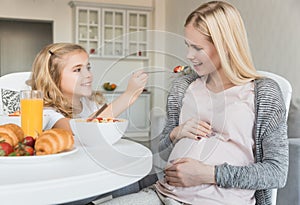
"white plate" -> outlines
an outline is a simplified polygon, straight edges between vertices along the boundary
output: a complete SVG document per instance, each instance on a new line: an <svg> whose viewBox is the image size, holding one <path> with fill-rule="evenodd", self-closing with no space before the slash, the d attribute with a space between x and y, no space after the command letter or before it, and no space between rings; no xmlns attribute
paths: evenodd
<svg viewBox="0 0 300 205"><path fill-rule="evenodd" d="M72 150L63 152L57 154L53 154L37 156L1 156L0 159L0 163L13 163L17 164L30 163L35 163L46 162L51 160L55 160L59 158L73 154L78 151L78 148L74 147Z"/></svg>

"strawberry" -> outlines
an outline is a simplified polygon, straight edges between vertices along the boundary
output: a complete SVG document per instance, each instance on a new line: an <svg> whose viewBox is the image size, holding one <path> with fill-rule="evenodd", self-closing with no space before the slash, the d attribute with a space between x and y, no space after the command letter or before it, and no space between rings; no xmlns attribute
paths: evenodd
<svg viewBox="0 0 300 205"><path fill-rule="evenodd" d="M184 66L176 66L173 71L174 73L178 73L184 70Z"/></svg>
<svg viewBox="0 0 300 205"><path fill-rule="evenodd" d="M14 151L12 146L8 143L3 141L1 141L0 144L0 156L6 156L13 152Z"/></svg>
<svg viewBox="0 0 300 205"><path fill-rule="evenodd" d="M30 156L34 155L34 148L30 146L24 146L25 154L26 155L30 155Z"/></svg>
<svg viewBox="0 0 300 205"><path fill-rule="evenodd" d="M31 147L34 147L35 141L35 139L31 136L26 136L23 140L23 144Z"/></svg>
<svg viewBox="0 0 300 205"><path fill-rule="evenodd" d="M19 143L15 148L14 153L15 151L15 155L12 156L29 156L34 155L34 148L30 146L25 145L21 143Z"/></svg>

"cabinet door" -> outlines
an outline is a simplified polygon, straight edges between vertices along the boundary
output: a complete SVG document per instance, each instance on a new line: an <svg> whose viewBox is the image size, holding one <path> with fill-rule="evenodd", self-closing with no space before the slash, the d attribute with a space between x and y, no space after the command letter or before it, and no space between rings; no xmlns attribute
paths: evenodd
<svg viewBox="0 0 300 205"><path fill-rule="evenodd" d="M108 9L103 9L102 19L103 23L102 22L104 32L103 39L103 45L102 50L103 56L122 56L124 55L125 45L124 46L125 39L125 35L124 37L125 31L125 12L124 10Z"/></svg>
<svg viewBox="0 0 300 205"><path fill-rule="evenodd" d="M150 26L150 11L153 9L142 7L132 8L131 6L103 4L99 3L87 3L75 1L71 1L70 5L74 8L75 16L75 42L83 46L89 52L91 56L98 57L106 57L110 58L129 57L132 59L140 59L144 60L148 58L147 51L149 46L148 41L149 37L147 32Z"/></svg>
<svg viewBox="0 0 300 205"><path fill-rule="evenodd" d="M148 42L147 43L148 36L147 32L149 25L149 19L148 12L128 11L127 14L127 27L129 35L128 36L128 43L129 55L134 56L140 56L145 57L147 56Z"/></svg>
<svg viewBox="0 0 300 205"><path fill-rule="evenodd" d="M141 95L135 103L128 109L123 113L124 117L126 116L126 119L130 120L129 121L130 126L128 128L128 132L148 132L149 130L149 122L150 102L148 93L143 95Z"/></svg>
<svg viewBox="0 0 300 205"><path fill-rule="evenodd" d="M99 44L100 40L100 23L99 25L100 19L100 10L98 9L81 8L77 8L77 23L78 21L77 30L77 35L76 37L77 41L76 42L83 46L92 56L95 55L95 56L100 55L100 49L99 51L100 43Z"/></svg>
<svg viewBox="0 0 300 205"><path fill-rule="evenodd" d="M134 104L122 113L119 117L120 118L128 119L129 123L129 125L126 133L129 134L129 137L133 137L148 136L150 129L150 94L146 93L145 94L141 94ZM106 94L108 93L104 94L104 95L108 103L109 102L110 102L117 98L120 94Z"/></svg>

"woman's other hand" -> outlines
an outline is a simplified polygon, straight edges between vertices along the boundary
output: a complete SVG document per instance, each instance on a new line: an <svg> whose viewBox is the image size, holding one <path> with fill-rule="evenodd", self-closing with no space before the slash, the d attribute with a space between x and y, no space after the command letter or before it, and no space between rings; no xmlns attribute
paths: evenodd
<svg viewBox="0 0 300 205"><path fill-rule="evenodd" d="M197 160L190 158L182 158L173 161L172 164L165 169L165 179L168 184L172 186L182 187L186 187L195 186L203 184L215 184L215 173L214 175L215 170L214 166L210 165L207 165Z"/></svg>
<svg viewBox="0 0 300 205"><path fill-rule="evenodd" d="M135 101L137 97L141 94L146 84L148 79L148 75L141 70L142 71L138 71L133 74L132 75L129 80L128 83L127 88L125 92L126 93L128 94L133 101Z"/></svg>
<svg viewBox="0 0 300 205"><path fill-rule="evenodd" d="M193 118L174 128L170 134L170 138L173 143L174 143L183 138L189 138L199 140L203 137L207 137L213 134L211 126L207 123L203 121Z"/></svg>

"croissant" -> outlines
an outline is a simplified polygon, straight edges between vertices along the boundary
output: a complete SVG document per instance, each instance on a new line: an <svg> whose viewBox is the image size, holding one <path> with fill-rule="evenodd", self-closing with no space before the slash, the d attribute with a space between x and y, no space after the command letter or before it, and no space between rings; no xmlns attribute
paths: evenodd
<svg viewBox="0 0 300 205"><path fill-rule="evenodd" d="M54 129L47 130L41 133L39 137L36 140L35 145L35 149L36 155L44 155L53 154L68 150L73 148L74 143L74 139L72 133L72 132L59 128L52 128Z"/></svg>
<svg viewBox="0 0 300 205"><path fill-rule="evenodd" d="M11 123L8 124L0 125L0 141L3 140L13 146L13 147L23 140L24 136L24 133L21 127L15 124Z"/></svg>

